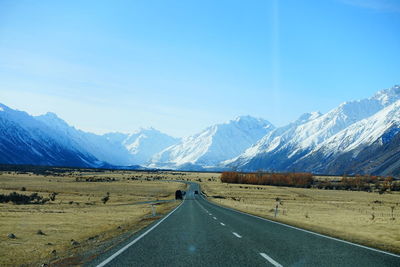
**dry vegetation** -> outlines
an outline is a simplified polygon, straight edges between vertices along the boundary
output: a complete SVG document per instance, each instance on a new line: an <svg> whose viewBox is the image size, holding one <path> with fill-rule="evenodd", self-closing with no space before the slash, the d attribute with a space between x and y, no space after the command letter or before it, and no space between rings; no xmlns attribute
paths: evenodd
<svg viewBox="0 0 400 267"><path fill-rule="evenodd" d="M380 194L391 191L400 191L400 181L396 181L393 177L386 177L366 175L356 175L352 177L343 176L339 180L337 177L315 177L310 173L276 173L258 172L248 173L234 172L223 172L220 177L220 181L227 183L262 185L282 186L304 188L314 188L332 190L351 190L356 191L379 192Z"/></svg>
<svg viewBox="0 0 400 267"><path fill-rule="evenodd" d="M393 252L400 253L400 192L388 191L384 193L340 190L326 190L314 188L303 188L268 186L263 185L231 184L205 180L201 183L202 189L211 201L249 213L332 236ZM275 219L275 209L278 204L278 216Z"/></svg>
<svg viewBox="0 0 400 267"><path fill-rule="evenodd" d="M10 203L0 203L0 266L30 263L32 265L68 258L89 251L115 237L130 234L147 225L159 217L151 217L151 210L149 204L139 203L144 201L173 199L175 190L185 188L184 184L167 181L172 180L181 180L198 182L202 186L202 190L211 201L246 212L318 232L389 251L400 253L400 192L386 191L384 193L341 190L327 190L315 188L302 188L260 185L222 183L219 173L106 171L98 172L67 171L56 174L47 172L46 176L28 173L20 174L4 172L0 175L0 194L8 194L12 192L29 195L36 192L44 198L49 198L45 204L18 205ZM157 212L164 213L176 206L178 202L167 202L157 207ZM322 182L341 183L341 177L324 177L312 177ZM275 208L278 203L278 215L274 218ZM51 197L53 192L58 193L52 202ZM7 237L11 233L15 234L15 239ZM104 205L104 199L108 195L108 199Z"/></svg>
<svg viewBox="0 0 400 267"><path fill-rule="evenodd" d="M160 181L151 173L117 171L111 172L83 172L76 171L70 172L36 175L31 173L17 174L13 172L1 172L0 179L0 195L7 196L14 191L19 195L30 195L35 192L46 200L44 204L26 204L0 203L0 266L16 266L24 264L36 267L42 263L56 262L63 258L74 257L104 243L104 241L125 233L132 233L147 225L159 217L152 217L150 205L143 201L170 200L174 199L175 190L185 188L185 184L173 182ZM180 203L173 201L163 203L157 206L157 214L164 214ZM80 259L74 259L77 264Z"/></svg>

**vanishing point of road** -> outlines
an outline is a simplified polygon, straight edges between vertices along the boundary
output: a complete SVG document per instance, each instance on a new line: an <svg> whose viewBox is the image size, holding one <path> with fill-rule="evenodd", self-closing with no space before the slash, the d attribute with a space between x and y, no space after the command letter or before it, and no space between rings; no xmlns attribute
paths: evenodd
<svg viewBox="0 0 400 267"><path fill-rule="evenodd" d="M364 266L400 266L400 256L347 242L271 221L222 207L209 202L200 194L194 194L195 190L201 192L198 184L190 183L189 188L181 205L162 219L152 224L139 232L123 244L103 254L87 265L100 267L141 266Z"/></svg>

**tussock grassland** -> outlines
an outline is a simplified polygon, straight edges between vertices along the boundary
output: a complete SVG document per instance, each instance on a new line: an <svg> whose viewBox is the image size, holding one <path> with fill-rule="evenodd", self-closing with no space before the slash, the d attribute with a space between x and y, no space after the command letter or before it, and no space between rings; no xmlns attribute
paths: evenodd
<svg viewBox="0 0 400 267"><path fill-rule="evenodd" d="M203 190L213 202L242 211L314 231L328 235L400 254L400 192L393 192L381 194L356 191L332 190L313 189L237 184L230 184L206 181L200 183ZM275 208L278 203L278 216L274 218Z"/></svg>
<svg viewBox="0 0 400 267"><path fill-rule="evenodd" d="M83 172L75 171L48 175L19 174L2 172L0 176L0 195L15 192L28 195L35 192L44 197L48 197L53 192L58 193L54 201L49 201L42 205L17 205L10 203L0 203L0 266L28 264L35 267L42 263L59 262L62 258L64 266L81 263L78 255L85 255L86 251L105 250L101 246L118 236L128 235L144 227L159 217L151 217L150 205L139 202L173 199L175 190L185 188L185 184L165 181L169 180L181 180L198 182L210 201L239 210L343 239L389 251L400 253L400 192L391 192L382 194L353 191L312 189L239 184L231 184L221 183L219 173L173 172L145 172L123 171ZM167 202L157 206L157 213L167 213L180 202ZM274 208L278 202L278 216L274 219ZM109 191L109 199L104 205L102 199L106 196ZM341 177L324 177L318 178L337 180ZM6 236L11 233L16 234L16 240ZM40 229L45 235L37 234ZM74 245L72 239L80 244ZM20 190L25 186L25 191Z"/></svg>
<svg viewBox="0 0 400 267"><path fill-rule="evenodd" d="M0 194L8 194L12 192L29 195L35 192L47 199L52 192L57 192L54 202L50 200L44 204L17 205L10 203L0 203L0 266L16 266L20 265L37 266L43 263L49 263L58 261L63 258L74 257L97 246L114 237L126 233L132 233L144 227L159 217L152 217L150 205L146 203L141 204L139 202L161 200L172 200L176 189L185 189L186 185L181 183L153 180L154 175L133 172L115 171L113 172L91 172L85 173L77 172L44 176L39 175L2 172L0 176ZM157 213L162 214L168 212L181 202L171 201L156 206ZM77 182L77 178L84 180L88 178L97 178L98 182ZM109 192L109 199L104 205L102 200ZM80 263L79 259L75 259L69 263ZM103 182L113 177L115 181ZM15 235L15 239L8 237L11 233ZM38 233L40 229L42 234Z"/></svg>
<svg viewBox="0 0 400 267"><path fill-rule="evenodd" d="M400 192L396 191L381 193L375 192L354 191L340 190L330 190L256 185L242 184L229 184L221 182L219 173L191 173L176 172L163 174L164 176L173 179L182 179L197 182L201 185L202 191L207 195L209 200L218 204L277 221L353 242L400 254ZM323 181L341 181L342 177L334 176L315 176L312 178ZM278 204L278 214L276 218L274 216L276 204Z"/></svg>

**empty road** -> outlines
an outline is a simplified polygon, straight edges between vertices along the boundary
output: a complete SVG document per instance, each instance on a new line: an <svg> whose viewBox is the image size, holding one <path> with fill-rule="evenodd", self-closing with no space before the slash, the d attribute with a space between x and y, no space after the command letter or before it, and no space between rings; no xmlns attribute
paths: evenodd
<svg viewBox="0 0 400 267"><path fill-rule="evenodd" d="M130 240L112 250L105 253L86 266L222 266L400 266L400 256L371 249L309 232L224 208L209 202L200 195L194 194L194 190L201 192L197 184L191 183L185 199L179 207L160 221L156 222L139 232Z"/></svg>

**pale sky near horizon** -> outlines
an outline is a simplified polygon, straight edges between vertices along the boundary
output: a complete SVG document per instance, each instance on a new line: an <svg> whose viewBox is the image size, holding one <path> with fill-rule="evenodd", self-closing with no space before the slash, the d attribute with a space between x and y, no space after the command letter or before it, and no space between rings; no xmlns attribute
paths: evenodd
<svg viewBox="0 0 400 267"><path fill-rule="evenodd" d="M345 101L369 97L377 91L400 83L400 1L394 0L239 0L162 0L102 1L0 0L0 103L36 115L52 111L78 129L99 133L114 131L131 132L141 127L153 127L174 136L181 137L196 133L209 125L226 121L240 115L249 115L266 119L278 127L288 123L305 112L320 111L324 113Z"/></svg>

